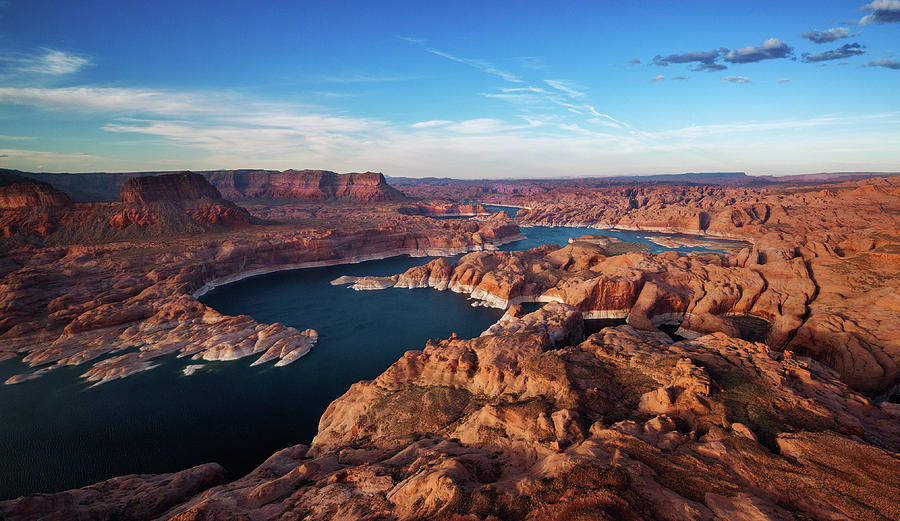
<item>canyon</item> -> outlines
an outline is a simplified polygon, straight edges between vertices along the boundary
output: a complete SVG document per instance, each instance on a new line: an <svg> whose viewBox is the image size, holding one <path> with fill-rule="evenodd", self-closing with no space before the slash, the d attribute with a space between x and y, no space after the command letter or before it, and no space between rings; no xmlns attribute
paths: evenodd
<svg viewBox="0 0 900 521"><path fill-rule="evenodd" d="M34 369L5 381L19 385L61 367L91 365L81 376L93 386L152 369L166 355L213 362L255 356L254 363L297 364L317 344L317 332L220 313L197 300L212 288L257 274L400 255L441 257L394 275L336 280L362 290L429 288L464 293L477 304L505 309L503 317L477 338L436 338L407 352L377 378L355 384L325 410L312 443L287 447L241 478L212 463L170 474L121 476L88 487L0 502L0 515L15 519L367 519L896 519L900 494L900 391L900 229L900 177L875 175L750 182L726 174L718 185L695 177L645 181L464 182L434 181L387 184L382 174L334 174L306 171L240 175L236 172L110 178L104 191L117 186L119 201L83 202L41 181L10 173L0 185L0 360L17 356ZM748 245L721 253L653 252L603 237L604 228L670 234L651 241L678 246L703 238L741 239ZM496 251L530 226L589 226L597 233L522 251ZM489 202L522 207L515 217L484 211ZM625 322L593 333L591 324L601 319ZM524 304L543 304L529 313Z"/></svg>

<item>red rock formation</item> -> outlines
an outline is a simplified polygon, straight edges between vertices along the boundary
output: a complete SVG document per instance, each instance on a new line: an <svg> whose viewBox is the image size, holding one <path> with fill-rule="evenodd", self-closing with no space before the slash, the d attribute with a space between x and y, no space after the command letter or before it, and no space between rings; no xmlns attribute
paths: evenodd
<svg viewBox="0 0 900 521"><path fill-rule="evenodd" d="M5 520L28 521L73 519L86 520L103 520L114 519L134 521L152 519L201 492L226 481L227 472L218 464L205 464L175 473L156 475L133 475L117 477L85 488L53 494L39 494L11 501L0 502L0 518Z"/></svg>
<svg viewBox="0 0 900 521"><path fill-rule="evenodd" d="M0 210L9 209L51 207L64 207L72 204L71 199L64 193L53 188L48 184L37 182L30 182L23 178L23 182L17 182L0 187Z"/></svg>
<svg viewBox="0 0 900 521"><path fill-rule="evenodd" d="M342 174L318 170L287 170L282 172L260 171L233 171L208 173L207 177L213 185L219 188L224 197L231 199L260 198L284 198L314 201L335 200L350 200L367 202L382 201L399 201L405 199L404 195L386 182L382 174L373 172Z"/></svg>
<svg viewBox="0 0 900 521"><path fill-rule="evenodd" d="M124 203L143 204L162 201L171 202L204 199L218 200L222 198L218 190L200 175L188 172L176 174L166 174L155 176L136 177L128 180L121 188L120 201Z"/></svg>
<svg viewBox="0 0 900 521"><path fill-rule="evenodd" d="M491 212L487 211L481 204L475 204L436 202L418 204L414 206L405 206L398 208L398 212L407 215L442 216L467 216L490 215Z"/></svg>

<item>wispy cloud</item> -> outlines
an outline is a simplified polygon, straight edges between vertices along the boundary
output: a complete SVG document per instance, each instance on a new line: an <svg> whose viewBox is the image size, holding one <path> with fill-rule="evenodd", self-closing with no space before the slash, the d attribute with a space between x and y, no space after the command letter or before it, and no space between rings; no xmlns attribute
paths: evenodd
<svg viewBox="0 0 900 521"><path fill-rule="evenodd" d="M750 46L730 51L724 56L724 60L730 63L752 63L772 59L786 58L791 56L793 52L793 48L777 38L770 38L759 46Z"/></svg>
<svg viewBox="0 0 900 521"><path fill-rule="evenodd" d="M679 75L671 78L671 80L675 81L679 81L688 79L688 77L687 76Z"/></svg>
<svg viewBox="0 0 900 521"><path fill-rule="evenodd" d="M722 81L731 83L744 84L750 82L750 78L743 76L727 76L722 78Z"/></svg>
<svg viewBox="0 0 900 521"><path fill-rule="evenodd" d="M57 76L71 74L79 71L91 63L88 58L75 54L48 48L43 48L39 54L30 55L18 53L0 55L0 62L8 63L7 67L18 72Z"/></svg>
<svg viewBox="0 0 900 521"><path fill-rule="evenodd" d="M518 83L524 82L516 75L497 68L494 64L485 61L458 57L448 53L434 49L429 48L427 51L438 56L445 58L452 61L470 66L489 74L497 76L509 82Z"/></svg>
<svg viewBox="0 0 900 521"><path fill-rule="evenodd" d="M219 100L210 99L209 94L198 93L170 92L158 90L123 88L74 87L66 88L32 88L2 87L0 91L0 104L28 105L53 110L68 110L84 112L110 112L149 113L163 115L177 115L207 113L216 110L214 101L222 101L223 95L215 95Z"/></svg>
<svg viewBox="0 0 900 521"><path fill-rule="evenodd" d="M564 93L572 98L580 99L586 97L586 93L576 90L570 83L560 80L555 80L549 79L544 81L547 85L559 91Z"/></svg>
<svg viewBox="0 0 900 521"><path fill-rule="evenodd" d="M420 78L421 76L393 74L376 74L354 73L345 73L343 74L312 77L312 81L319 83L351 84L360 83L378 83L402 81L407 81Z"/></svg>
<svg viewBox="0 0 900 521"><path fill-rule="evenodd" d="M897 117L898 113L881 113L865 115L840 117L838 116L820 117L798 120L789 120L766 122L742 122L723 124L697 125L670 130L644 134L655 139L694 139L702 137L709 138L714 136L760 132L770 132L780 130L813 129L811 128L850 126L857 125L863 122L883 121L888 122ZM891 125L895 125L900 122L894 121Z"/></svg>
<svg viewBox="0 0 900 521"><path fill-rule="evenodd" d="M866 54L865 46L855 43L848 43L836 49L816 54L803 53L802 57L802 61L809 63L821 62L825 61L843 59Z"/></svg>
<svg viewBox="0 0 900 521"><path fill-rule="evenodd" d="M900 70L900 60L886 59L879 59L877 60L869 61L866 65L866 67L881 67L896 70Z"/></svg>
<svg viewBox="0 0 900 521"><path fill-rule="evenodd" d="M546 68L546 62L544 58L540 56L520 56L513 59L522 67L526 69L535 70L542 70Z"/></svg>
<svg viewBox="0 0 900 521"><path fill-rule="evenodd" d="M488 99L494 99L521 106L530 107L549 106L549 102L544 92L527 90L507 92L505 88L499 93L480 93L481 96Z"/></svg>
<svg viewBox="0 0 900 521"><path fill-rule="evenodd" d="M449 125L453 123L453 121L445 120L429 120L415 123L411 125L413 128L422 129L431 128Z"/></svg>
<svg viewBox="0 0 900 521"><path fill-rule="evenodd" d="M418 38L407 36L398 36L398 38L409 43L410 43L418 45L423 45L427 44L427 40L426 39Z"/></svg>
<svg viewBox="0 0 900 521"><path fill-rule="evenodd" d="M872 12L860 19L859 24L864 25L871 23L895 23L900 22L900 0L877 0L865 5L860 9Z"/></svg>
<svg viewBox="0 0 900 521"><path fill-rule="evenodd" d="M649 80L653 83L659 82L664 80L665 78L665 76L661 74Z"/></svg>
<svg viewBox="0 0 900 521"><path fill-rule="evenodd" d="M780 78L775 81L778 83L787 83L792 81L792 79L788 78Z"/></svg>
<svg viewBox="0 0 900 521"><path fill-rule="evenodd" d="M900 136L898 114L854 118L834 117L797 121L718 124L649 132L630 129L625 123L600 112L588 103L571 104L584 110L585 120L577 123L548 116L521 116L521 124L487 116L460 121L440 119L419 122L413 125L305 112L303 107L265 103L228 93L165 92L170 99L150 98L162 108L150 112L142 96L125 96L124 89L93 89L94 95L112 95L115 102L94 100L89 118L110 117L103 130L117 135L144 136L171 153L140 159L36 150L0 149L6 165L16 168L43 168L60 171L120 170L124 168L156 169L237 167L250 164L265 168L326 168L341 171L371 169L402 175L501 176L644 172L664 171L677 161L680 169L715 170L723 157L740 162L744 170L760 165L768 171L794 164L797 146L820 158L843 159L842 147L866 152L861 168L874 168L894 160L884 153ZM794 130L818 128L866 129L849 140L826 142L808 132L796 134ZM189 100L199 105L192 111L174 115L170 111ZM63 110L57 98L51 95L52 110ZM88 109L71 105L66 110L82 112ZM787 131L799 139L782 139ZM30 96L31 101L45 98Z"/></svg>
<svg viewBox="0 0 900 521"><path fill-rule="evenodd" d="M844 38L848 38L850 35L850 30L846 27L840 27L838 28L832 28L821 31L817 30L812 30L802 33L801 36L814 43L820 44L829 43Z"/></svg>
<svg viewBox="0 0 900 521"><path fill-rule="evenodd" d="M629 59L626 63L630 65L637 65L641 63L641 61L639 58L635 57L630 60Z"/></svg>
<svg viewBox="0 0 900 521"><path fill-rule="evenodd" d="M492 134L522 128L521 126L516 126L510 125L500 120L492 118L477 118L447 125L445 129L455 132L465 134Z"/></svg>
<svg viewBox="0 0 900 521"><path fill-rule="evenodd" d="M75 153L61 153L49 151L32 150L24 149L0 149L0 157L15 161L19 161L34 164L48 165L52 167L60 167L67 169L73 166L89 164L103 158L100 156L79 152Z"/></svg>

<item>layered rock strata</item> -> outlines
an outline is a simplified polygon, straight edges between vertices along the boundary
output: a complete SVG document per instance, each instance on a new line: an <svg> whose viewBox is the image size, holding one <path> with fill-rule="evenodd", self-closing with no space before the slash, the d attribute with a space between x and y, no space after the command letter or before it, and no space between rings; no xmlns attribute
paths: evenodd
<svg viewBox="0 0 900 521"><path fill-rule="evenodd" d="M7 175L0 178L0 210L33 208L64 207L71 205L72 201L66 194L53 188L49 184L33 181L25 177Z"/></svg>
<svg viewBox="0 0 900 521"><path fill-rule="evenodd" d="M282 172L262 171L235 171L213 172L205 174L209 181L220 190L227 199L280 198L314 201L335 200L348 200L366 202L401 201L407 199L404 195L386 182L383 174L374 172L339 174L330 171L312 170L287 170Z"/></svg>

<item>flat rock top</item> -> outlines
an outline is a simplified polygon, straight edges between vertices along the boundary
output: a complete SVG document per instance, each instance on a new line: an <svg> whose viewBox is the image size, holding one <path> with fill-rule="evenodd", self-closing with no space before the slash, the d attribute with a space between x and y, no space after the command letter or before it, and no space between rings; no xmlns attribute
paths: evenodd
<svg viewBox="0 0 900 521"><path fill-rule="evenodd" d="M221 193L201 175L188 172L184 173L137 177L128 180L123 186L120 192L120 201L126 203L145 203L157 201L177 201L207 198L216 200L221 199Z"/></svg>

